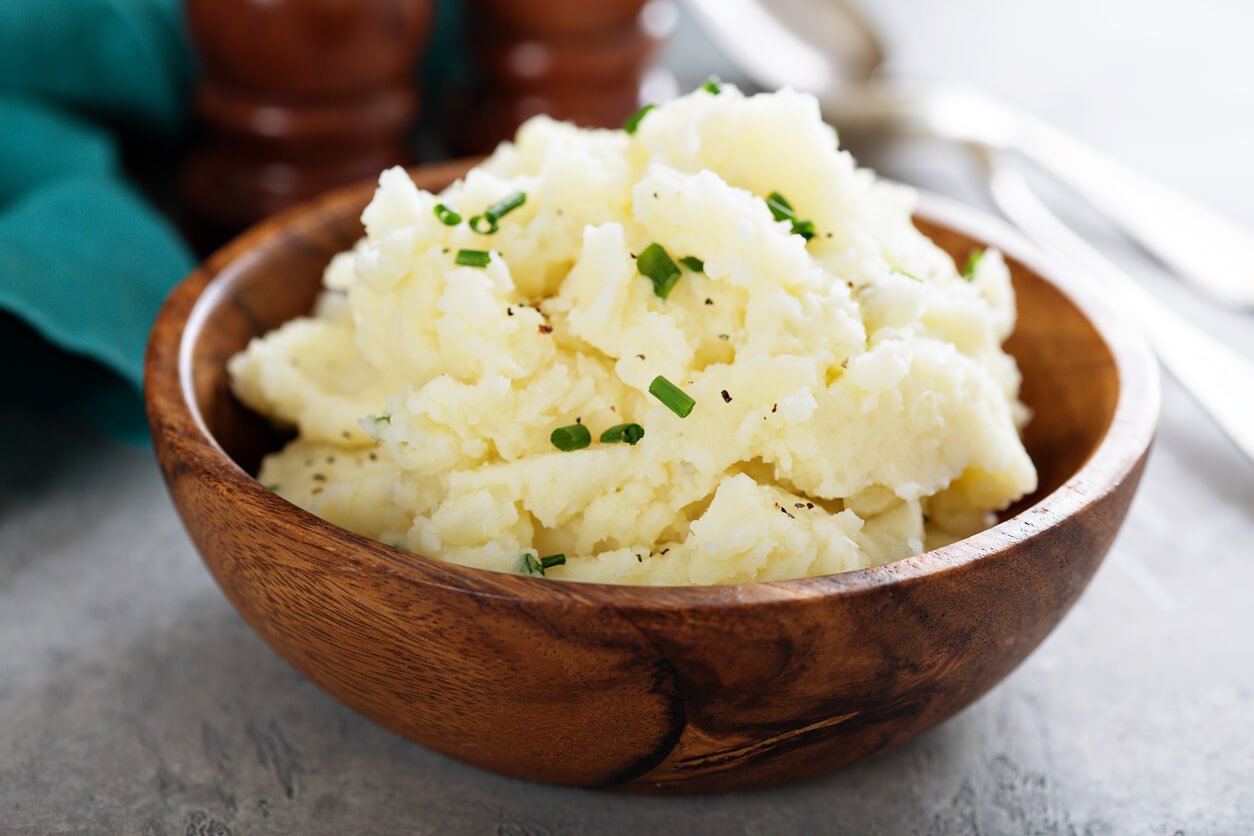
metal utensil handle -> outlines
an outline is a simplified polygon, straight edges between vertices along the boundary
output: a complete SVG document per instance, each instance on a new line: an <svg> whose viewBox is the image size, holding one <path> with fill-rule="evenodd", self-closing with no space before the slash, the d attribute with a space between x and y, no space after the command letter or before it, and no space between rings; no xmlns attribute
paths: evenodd
<svg viewBox="0 0 1254 836"><path fill-rule="evenodd" d="M976 92L958 87L912 82L878 81L834 91L823 98L824 112L839 128L857 131L894 130L924 137L993 147L1016 152L1040 166L1098 209L1181 277L1226 304L1254 309L1254 234L1183 195L1136 172L1031 115L1003 105Z"/></svg>
<svg viewBox="0 0 1254 836"><path fill-rule="evenodd" d="M1244 308L1254 308L1254 234L1181 194L1134 171L1043 122L1022 114L1024 122L1017 149L1088 200L1180 276L1194 283L1222 301Z"/></svg>
<svg viewBox="0 0 1254 836"><path fill-rule="evenodd" d="M1092 274L1120 308L1132 312L1164 366L1216 422L1246 456L1254 464L1254 366L1158 300L1062 222L1040 200L1019 172L1006 162L1003 153L985 150L982 156L987 166L990 193L1000 209L1035 242L1048 252L1061 255Z"/></svg>

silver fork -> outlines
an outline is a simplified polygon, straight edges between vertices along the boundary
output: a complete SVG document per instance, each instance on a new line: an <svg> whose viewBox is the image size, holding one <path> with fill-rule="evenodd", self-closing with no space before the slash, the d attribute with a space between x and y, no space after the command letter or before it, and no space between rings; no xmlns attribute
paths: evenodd
<svg viewBox="0 0 1254 836"><path fill-rule="evenodd" d="M986 171L991 196L1001 211L1045 252L1069 261L1093 277L1095 287L1109 296L1118 306L1132 314L1165 368L1197 401L1244 454L1254 464L1254 365L1178 314L1127 275L1056 216L1045 205L1004 152L977 149Z"/></svg>
<svg viewBox="0 0 1254 836"><path fill-rule="evenodd" d="M1032 115L1011 109L973 91L931 85L870 82L852 87L824 103L826 115L845 132L892 130L899 134L945 140L974 147L1018 154L1048 172L1088 201L1178 275L1226 304L1254 310L1254 235L1212 210L1100 153Z"/></svg>

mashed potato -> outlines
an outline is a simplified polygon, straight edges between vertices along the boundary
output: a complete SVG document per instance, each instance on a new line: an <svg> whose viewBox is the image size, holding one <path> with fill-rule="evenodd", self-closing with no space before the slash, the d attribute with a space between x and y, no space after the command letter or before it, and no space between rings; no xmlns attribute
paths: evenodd
<svg viewBox="0 0 1254 836"><path fill-rule="evenodd" d="M524 553L567 556L547 577L628 584L721 584L821 575L885 563L970 534L989 524L991 513L1034 489L1036 474L1017 433L1026 413L1017 400L1019 372L1001 345L1014 326L1015 306L1007 269L998 253L988 252L969 277L911 224L912 193L856 168L810 97L789 91L748 97L725 85L718 95L702 90L647 113L634 132L584 130L539 117L440 197L418 190L402 169L386 171L363 217L367 237L329 265L318 310L254 341L229 363L236 391L245 403L300 433L284 450L265 459L259 479L288 499L339 525L398 546L461 564L520 572ZM666 299L637 268L636 257L655 242L676 262L692 257ZM515 191L526 196L490 236L476 233L467 220ZM661 375L696 401L683 419L647 391ZM816 233L808 241L767 207L770 194L781 193ZM563 452L549 438L554 429L578 423L592 431L589 447ZM599 442L604 429L637 422L646 433L637 444ZM492 251L484 268L456 264L462 249ZM453 227L436 218L438 202L463 215Z"/></svg>

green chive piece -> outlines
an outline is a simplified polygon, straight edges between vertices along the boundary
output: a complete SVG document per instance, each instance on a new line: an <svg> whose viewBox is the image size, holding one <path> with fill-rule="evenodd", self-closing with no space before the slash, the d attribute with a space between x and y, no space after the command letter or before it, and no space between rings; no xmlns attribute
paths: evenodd
<svg viewBox="0 0 1254 836"><path fill-rule="evenodd" d="M464 266L484 268L488 266L491 257L489 252L480 250L460 249L455 258L456 264Z"/></svg>
<svg viewBox="0 0 1254 836"><path fill-rule="evenodd" d="M786 220L792 222L795 218L795 212L787 199L777 192L772 192L766 199L767 205L776 221L781 221Z"/></svg>
<svg viewBox="0 0 1254 836"><path fill-rule="evenodd" d="M985 254L985 250L979 248L975 248L970 251L968 258L962 272L962 276L969 281L973 279L980 263Z"/></svg>
<svg viewBox="0 0 1254 836"><path fill-rule="evenodd" d="M648 391L668 408L678 416L684 418L690 414L695 404L695 400L682 390L664 377L659 375L651 382Z"/></svg>
<svg viewBox="0 0 1254 836"><path fill-rule="evenodd" d="M587 427L581 424L573 424L557 428L551 434L550 438L553 445L559 450L568 452L585 448L591 444L591 435Z"/></svg>
<svg viewBox="0 0 1254 836"><path fill-rule="evenodd" d="M499 229L498 218L485 214L473 216L469 221L469 225L474 232L483 235L491 235L496 233ZM482 226L486 221L487 227Z"/></svg>
<svg viewBox="0 0 1254 836"><path fill-rule="evenodd" d="M526 551L520 556L517 571L520 574L528 576L541 577L545 577L544 567L534 551Z"/></svg>
<svg viewBox="0 0 1254 836"><path fill-rule="evenodd" d="M766 199L767 205L776 221L788 221L792 226L792 232L800 236L807 241L813 238L817 232L813 221L798 219L792 206L788 200L778 192L772 192Z"/></svg>
<svg viewBox="0 0 1254 836"><path fill-rule="evenodd" d="M897 268L892 268L892 272L896 273L914 281L921 283L923 283L922 279L907 271Z"/></svg>
<svg viewBox="0 0 1254 836"><path fill-rule="evenodd" d="M704 262L700 259L693 256L686 256L679 260L682 265L694 272L704 272Z"/></svg>
<svg viewBox="0 0 1254 836"><path fill-rule="evenodd" d="M439 203L434 208L434 214L440 222L447 226L456 226L461 222L462 216L450 207L443 203Z"/></svg>
<svg viewBox="0 0 1254 836"><path fill-rule="evenodd" d="M539 558L534 550L529 550L522 553L516 570L519 574L536 577L545 577L545 570L554 566L566 565L566 556L561 553Z"/></svg>
<svg viewBox="0 0 1254 836"><path fill-rule="evenodd" d="M711 75L700 87L700 89L713 95L719 95L721 92L721 81L717 75Z"/></svg>
<svg viewBox="0 0 1254 836"><path fill-rule="evenodd" d="M613 426L602 433L599 440L603 443L624 443L633 446L644 437L645 431L641 425L634 423L626 423Z"/></svg>
<svg viewBox="0 0 1254 836"><path fill-rule="evenodd" d="M655 104L646 104L627 119L624 123L623 130L631 136L635 133L639 125L646 115L657 107Z"/></svg>
<svg viewBox="0 0 1254 836"><path fill-rule="evenodd" d="M269 491L277 493L280 489L280 484L276 483L271 483L264 486Z"/></svg>
<svg viewBox="0 0 1254 836"><path fill-rule="evenodd" d="M491 206L486 210L484 214L491 218L498 220L526 203L526 193L521 191L515 191Z"/></svg>
<svg viewBox="0 0 1254 836"><path fill-rule="evenodd" d="M482 214L472 217L469 224L474 232L484 235L493 235L499 230L499 220L526 202L526 194L521 191L515 191L487 208ZM482 226L486 221L487 227Z"/></svg>
<svg viewBox="0 0 1254 836"><path fill-rule="evenodd" d="M652 243L641 252L637 259L637 268L639 273L650 279L654 286L655 295L663 299L667 298L681 275L681 271L662 246L656 243Z"/></svg>
<svg viewBox="0 0 1254 836"><path fill-rule="evenodd" d="M562 552L558 554L542 557L538 560L542 569L547 569L556 566L565 565L567 560L566 556Z"/></svg>

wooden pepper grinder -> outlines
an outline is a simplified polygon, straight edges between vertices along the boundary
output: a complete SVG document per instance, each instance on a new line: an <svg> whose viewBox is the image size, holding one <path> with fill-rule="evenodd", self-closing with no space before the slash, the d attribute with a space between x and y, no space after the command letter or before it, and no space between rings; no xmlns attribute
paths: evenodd
<svg viewBox="0 0 1254 836"><path fill-rule="evenodd" d="M641 105L640 88L656 52L673 31L677 15L673 3L667 0L469 0L472 48L479 70L479 84L463 126L460 146L466 152L486 152L501 140L511 138L519 124L539 112L590 127L617 127Z"/></svg>
<svg viewBox="0 0 1254 836"><path fill-rule="evenodd" d="M336 186L371 177L390 165L406 162L405 137L418 112L418 91L414 83L415 65L430 33L434 0L186 0L191 35L202 62L203 76L195 97L195 108L208 132L207 144L191 159L184 173L184 192L194 211L211 221L237 228Z"/></svg>

